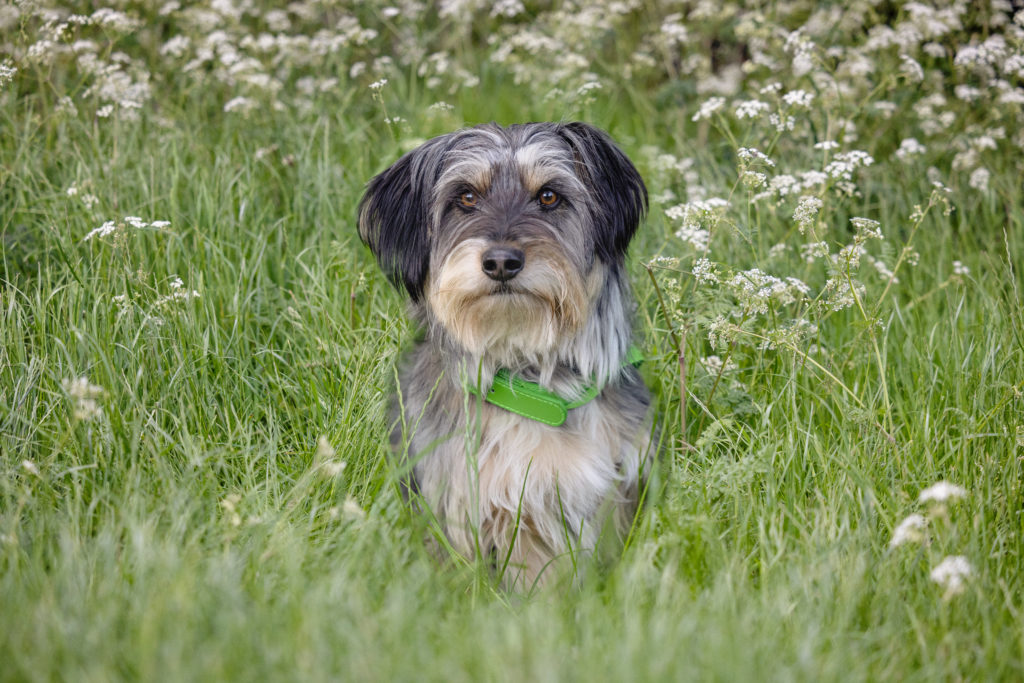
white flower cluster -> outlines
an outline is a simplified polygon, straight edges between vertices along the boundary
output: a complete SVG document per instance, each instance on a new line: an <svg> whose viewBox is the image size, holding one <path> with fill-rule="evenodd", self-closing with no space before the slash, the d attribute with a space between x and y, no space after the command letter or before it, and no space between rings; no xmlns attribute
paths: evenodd
<svg viewBox="0 0 1024 683"><path fill-rule="evenodd" d="M71 400L73 405L73 417L77 420L87 421L102 416L103 411L98 400L106 393L102 387L92 384L84 375L75 379L63 379L62 386L65 392Z"/></svg>
<svg viewBox="0 0 1024 683"><path fill-rule="evenodd" d="M696 200L671 207L665 211L667 217L674 221L679 220L682 224L675 234L680 239L691 244L697 251L706 252L709 247L710 235L710 229L716 225L729 206L728 201L718 198L711 198L704 200Z"/></svg>
<svg viewBox="0 0 1024 683"><path fill-rule="evenodd" d="M170 222L165 220L160 220L149 222L143 221L140 217L128 216L119 222L111 220L106 221L100 226L89 232L83 239L83 241L88 241L95 237L103 238L115 233L125 228L144 229L148 228L157 229L164 229L170 226Z"/></svg>
<svg viewBox="0 0 1024 683"><path fill-rule="evenodd" d="M726 282L744 312L748 314L766 314L772 301L786 305L804 299L809 292L809 287L797 278L788 277L784 280L765 273L758 268L754 268L736 274Z"/></svg>
<svg viewBox="0 0 1024 683"><path fill-rule="evenodd" d="M793 213L793 218L796 222L801 233L804 233L814 222L820 210L823 206L823 202L820 198L812 196L802 196L799 200L796 208Z"/></svg>
<svg viewBox="0 0 1024 683"><path fill-rule="evenodd" d="M961 486L945 481L940 481L921 491L918 497L918 503L926 507L926 514L913 513L904 518L895 528L889 544L890 549L910 544L926 544L930 542L929 529L935 526L935 534L941 535L949 530L949 505L966 497L968 492ZM945 556L930 572L929 577L944 590L943 599L947 600L965 591L967 582L976 573L967 558L961 555ZM935 525L937 519L940 523Z"/></svg>

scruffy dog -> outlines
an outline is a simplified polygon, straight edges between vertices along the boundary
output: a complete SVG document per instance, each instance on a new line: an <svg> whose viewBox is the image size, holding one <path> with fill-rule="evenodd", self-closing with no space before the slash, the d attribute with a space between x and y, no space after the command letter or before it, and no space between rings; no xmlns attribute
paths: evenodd
<svg viewBox="0 0 1024 683"><path fill-rule="evenodd" d="M408 485L435 514L452 546L465 556L487 556L507 586L522 590L565 573L554 568L577 566L564 560L593 550L607 521L621 534L630 527L651 454L652 424L649 392L631 361L631 298L623 266L626 249L646 210L647 191L636 169L605 133L585 123L533 123L503 127L491 123L437 137L408 153L371 181L359 207L359 232L392 282L409 293L412 315L424 331L399 376L399 415L390 441L397 455L412 468Z"/></svg>

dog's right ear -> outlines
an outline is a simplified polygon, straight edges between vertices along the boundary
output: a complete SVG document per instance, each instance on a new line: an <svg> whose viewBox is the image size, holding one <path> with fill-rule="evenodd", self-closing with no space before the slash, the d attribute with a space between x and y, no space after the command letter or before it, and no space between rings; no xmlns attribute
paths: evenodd
<svg viewBox="0 0 1024 683"><path fill-rule="evenodd" d="M370 247L383 271L396 287L404 287L414 302L422 295L429 264L430 203L433 187L439 174L444 146L443 138L436 138L407 153L391 166L370 181L358 209L359 233L362 240Z"/></svg>

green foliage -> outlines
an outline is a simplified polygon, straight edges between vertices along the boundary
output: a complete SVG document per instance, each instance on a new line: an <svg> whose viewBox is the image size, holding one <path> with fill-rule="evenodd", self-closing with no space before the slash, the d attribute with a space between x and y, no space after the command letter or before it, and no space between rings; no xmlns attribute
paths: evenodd
<svg viewBox="0 0 1024 683"><path fill-rule="evenodd" d="M1024 673L1021 631L1024 417L1024 213L1020 201L1024 16L998 4L752 3L487 3L450 0L439 5L329 2L169 4L118 3L115 10L22 3L0 8L0 628L0 680L669 679L1020 679ZM619 562L588 567L580 588L528 597L503 594L482 565L429 553L430 522L404 506L385 447L395 363L413 335L399 295L389 287L355 233L355 209L365 182L416 143L464 124L586 119L609 130L642 170L652 197L652 212L630 253L648 381L657 392L665 449L646 508Z"/></svg>

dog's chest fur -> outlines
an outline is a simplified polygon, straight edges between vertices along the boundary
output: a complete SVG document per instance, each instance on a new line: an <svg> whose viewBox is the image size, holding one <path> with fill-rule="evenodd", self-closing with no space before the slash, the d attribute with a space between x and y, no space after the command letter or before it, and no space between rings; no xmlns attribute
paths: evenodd
<svg viewBox="0 0 1024 683"><path fill-rule="evenodd" d="M441 523L455 548L468 556L481 551L500 567L508 558L507 584L528 589L553 559L592 549L606 523L613 534L627 529L636 508L637 487L650 457L650 399L646 388L634 368L625 369L594 401L570 411L566 423L555 428L486 403L467 393L456 369L446 368L435 348L425 343L414 350L400 377L405 412L392 437L397 451L405 440L413 467L414 485Z"/></svg>

